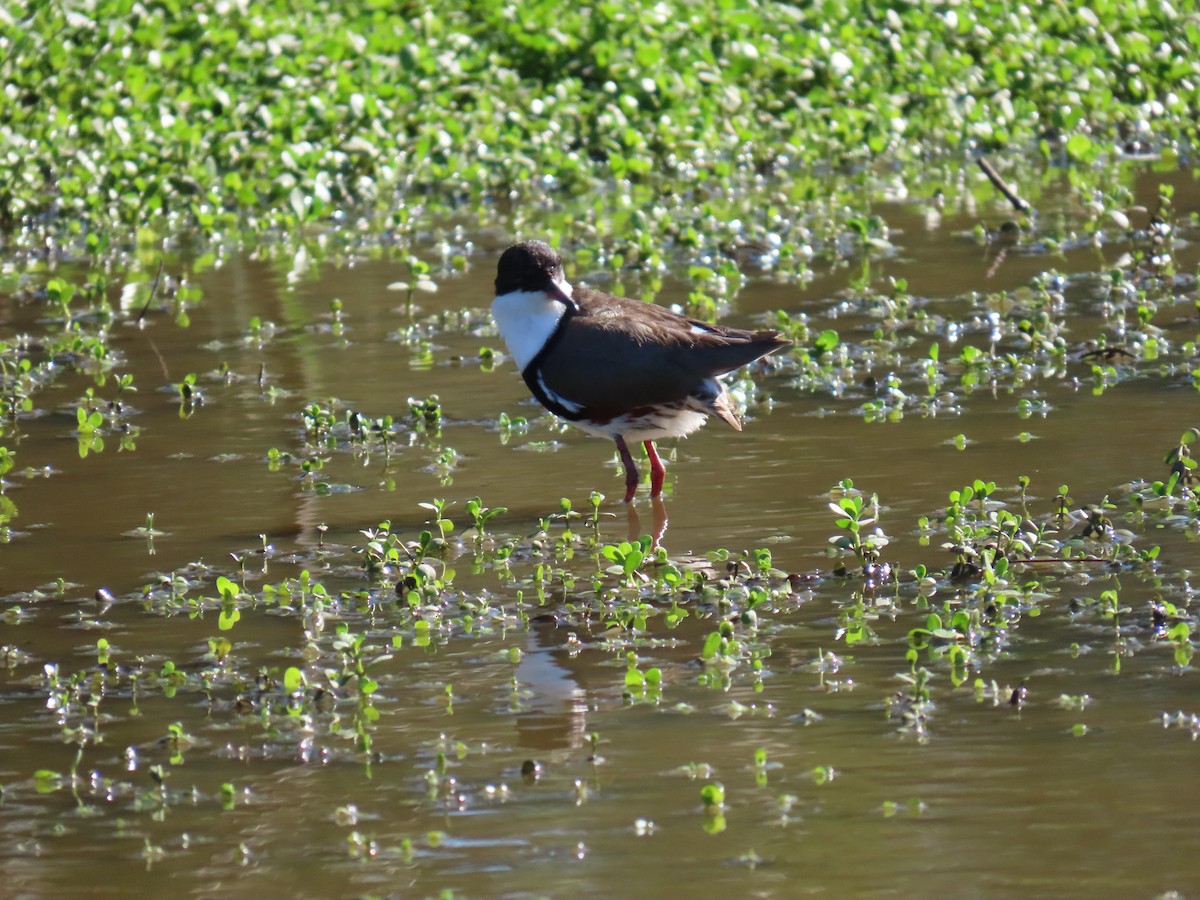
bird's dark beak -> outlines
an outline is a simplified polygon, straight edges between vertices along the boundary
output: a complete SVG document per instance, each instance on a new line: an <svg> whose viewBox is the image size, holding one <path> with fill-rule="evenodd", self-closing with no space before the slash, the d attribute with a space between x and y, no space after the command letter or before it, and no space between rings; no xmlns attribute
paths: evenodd
<svg viewBox="0 0 1200 900"><path fill-rule="evenodd" d="M570 309L577 311L578 307L572 298L572 286L564 280L555 280L550 282L547 293Z"/></svg>

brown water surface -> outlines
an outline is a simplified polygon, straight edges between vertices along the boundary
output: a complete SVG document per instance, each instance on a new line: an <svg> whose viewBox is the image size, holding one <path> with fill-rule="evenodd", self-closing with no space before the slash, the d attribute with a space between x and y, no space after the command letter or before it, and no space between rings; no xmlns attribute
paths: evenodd
<svg viewBox="0 0 1200 900"><path fill-rule="evenodd" d="M343 600L323 621L255 603L230 632L219 632L215 608L193 617L153 593L166 573L190 571L210 599L216 574L243 579L252 592L308 569L334 594L368 590L355 547L383 519L410 540L432 520L420 503L443 497L460 534L468 498L508 508L491 529L522 549L564 496L585 513L592 490L604 492L603 542L650 530L652 505L621 506L622 478L611 446L565 428L535 407L510 361L482 367L480 347L501 348L487 317L497 246L487 245L408 313L395 262L377 259L322 265L290 284L286 266L243 256L194 277L204 294L182 329L168 307L115 325L110 341L136 382L133 447L107 434L104 449L80 459L74 410L90 381L66 376L37 397L42 414L22 420L8 446L18 454L6 494L18 510L0 554L0 591L13 611L0 629L9 660L0 681L0 896L19 898L171 896L270 897L405 896L520 897L1145 897L1200 894L1200 865L1186 838L1200 825L1197 732L1174 715L1200 713L1194 666L1180 667L1148 627L1150 602L1165 598L1187 607L1197 534L1121 520L1142 545L1162 545L1158 575L1098 566L1026 572L1052 588L997 646L980 648L969 680L957 689L935 666L933 717L922 734L887 715L905 672L905 636L925 613L887 588L865 595L875 639L849 646L840 639L839 617L863 588L861 579L814 580L759 617L764 667L707 680L696 657L723 613L701 602L676 629L653 618L637 659L665 676L661 703L625 698L626 642L602 620L564 613L574 595L556 584L539 610L534 589L473 570L471 537L455 552L456 594L423 648L405 604ZM828 573L829 491L843 477L881 498L888 560L901 569L951 564L938 536L923 544L916 520L944 509L948 492L981 477L1000 484L999 498L1017 506L1016 479L1030 475L1030 514L1045 514L1063 482L1078 505L1116 496L1129 481L1166 477L1161 457L1200 416L1189 380L1138 362L1139 374L1095 395L1086 364L1034 380L1046 414L1017 409L1030 392L1003 386L963 393L955 410L870 424L859 410L877 392L859 380L839 396L798 388L787 365L755 375L761 394L740 434L715 424L669 449L666 553L683 564L714 550L770 547L779 570ZM932 316L965 317L969 293L1015 291L1051 269L1065 277L1072 342L1115 335L1102 313L1102 273L1135 244L1075 245L1054 256L1030 244L999 252L970 240L976 214L883 208L898 253L874 262L874 285L899 276ZM317 679L340 621L378 656L370 754L355 749L353 699L297 716L271 712L256 689L290 665ZM843 303L856 261L799 287L752 277L725 322L761 326L780 308L858 344L880 321ZM293 459L272 471L270 449L305 459L304 408L332 404L405 423L390 452L329 449L314 480ZM106 637L117 666L212 671L211 688L106 690L95 680L98 637ZM40 331L46 306L6 299L0 337ZM444 415L440 437L410 429L407 400L438 395ZM596 564L582 547L549 563L576 573L575 595L589 597ZM1174 344L1198 339L1194 305L1154 320ZM1113 588L1130 612L1121 626L1089 612L1089 602ZM701 786L716 779L727 789L723 824L701 808ZM205 402L184 406L172 385L196 372ZM72 713L55 704L54 678L77 679ZM1197 209L1196 183L1178 175L1180 218ZM529 418L528 433L501 434L499 412ZM936 336L922 335L902 355L916 367ZM1176 270L1195 271L1196 246L1180 242ZM208 641L226 635L231 655L217 666ZM34 773L73 770L79 781L48 784ZM173 722L191 738L176 754L166 736ZM152 512L160 537L130 535ZM1135 193L1147 197L1162 176L1141 175ZM269 338L251 334L252 316L275 326ZM434 463L446 447L458 454L449 472ZM1019 683L1030 690L1026 705L1007 702ZM540 780L521 775L526 760L542 763ZM669 283L660 303L684 296L686 287ZM402 339L411 317L425 344ZM102 586L118 599L104 606L93 598ZM942 337L943 360L960 346Z"/></svg>

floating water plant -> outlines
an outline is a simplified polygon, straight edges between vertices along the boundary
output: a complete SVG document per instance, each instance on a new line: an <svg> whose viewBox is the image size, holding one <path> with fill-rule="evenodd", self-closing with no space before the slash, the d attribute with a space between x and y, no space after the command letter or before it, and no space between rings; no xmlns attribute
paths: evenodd
<svg viewBox="0 0 1200 900"><path fill-rule="evenodd" d="M845 531L843 535L831 537L828 542L839 555L854 556L863 572L872 572L883 548L887 546L889 540L877 523L878 499L873 495L869 500L858 494L851 494L828 504L835 515L835 524ZM852 482L846 481L840 486L845 490L853 490ZM867 526L877 526L869 532Z"/></svg>

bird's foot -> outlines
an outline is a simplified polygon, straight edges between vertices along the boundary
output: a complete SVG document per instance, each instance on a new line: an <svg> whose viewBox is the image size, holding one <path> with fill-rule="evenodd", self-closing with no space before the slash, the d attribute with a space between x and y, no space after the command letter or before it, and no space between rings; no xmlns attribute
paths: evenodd
<svg viewBox="0 0 1200 900"><path fill-rule="evenodd" d="M614 440L624 467L626 476L626 493L624 502L628 504L632 502L638 486L639 477L635 462L623 437L618 435Z"/></svg>

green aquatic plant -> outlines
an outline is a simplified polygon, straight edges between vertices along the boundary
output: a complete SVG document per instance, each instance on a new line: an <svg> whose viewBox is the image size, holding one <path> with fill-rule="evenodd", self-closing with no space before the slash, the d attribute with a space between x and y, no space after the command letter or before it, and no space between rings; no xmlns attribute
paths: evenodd
<svg viewBox="0 0 1200 900"><path fill-rule="evenodd" d="M1182 433L1178 444L1170 449L1164 458L1164 463L1168 465L1173 483L1178 484L1186 489L1191 488L1200 481L1200 475L1197 471L1197 461L1192 455L1191 445L1200 439L1200 429L1192 428Z"/></svg>
<svg viewBox="0 0 1200 900"><path fill-rule="evenodd" d="M845 533L829 538L829 544L839 557L852 556L865 572L879 560L882 550L890 541L877 524L878 510L878 498L873 494L869 499L856 492L849 493L828 504L835 517L835 524ZM853 484L847 478L839 486L839 491L853 492ZM869 530L869 526L876 526Z"/></svg>
<svg viewBox="0 0 1200 900"><path fill-rule="evenodd" d="M855 591L852 596L852 601L840 607L838 615L838 627L836 638L844 640L847 645L853 645L865 640L869 641L875 640L876 636L869 623L877 618L877 614L867 609L861 592Z"/></svg>
<svg viewBox="0 0 1200 900"><path fill-rule="evenodd" d="M441 403L437 395L431 395L424 399L408 398L410 424L416 432L427 432L435 436L440 435L443 413Z"/></svg>
<svg viewBox="0 0 1200 900"><path fill-rule="evenodd" d="M700 794L702 802L706 811L714 814L725 806L726 798L726 792L723 783L713 781L705 784L702 788Z"/></svg>
<svg viewBox="0 0 1200 900"><path fill-rule="evenodd" d="M323 406L314 402L303 410L302 415L306 432L311 441L319 443L329 436L338 421L338 416L332 408Z"/></svg>
<svg viewBox="0 0 1200 900"><path fill-rule="evenodd" d="M501 412L497 419L497 427L502 445L508 444L514 436L523 435L529 431L529 423L526 417L518 416L510 417L506 412Z"/></svg>
<svg viewBox="0 0 1200 900"><path fill-rule="evenodd" d="M89 453L99 453L103 451L105 446L102 435L102 429L104 425L104 415L98 411L89 412L83 405L76 409L78 448L80 458L86 458Z"/></svg>
<svg viewBox="0 0 1200 900"><path fill-rule="evenodd" d="M637 654L631 650L626 655L627 665L624 678L624 696L631 701L643 701L653 703L659 702L662 697L662 671L657 667L650 667L644 670L639 668Z"/></svg>
<svg viewBox="0 0 1200 900"><path fill-rule="evenodd" d="M19 414L30 413L33 409L33 396L40 385L32 360L4 342L0 342L0 416L4 421L0 427L6 430Z"/></svg>
<svg viewBox="0 0 1200 900"><path fill-rule="evenodd" d="M929 685L934 676L927 668L914 666L911 672L900 673L896 676L905 686L888 700L888 713L891 718L898 721L901 731L913 735L917 740L922 742L928 739L930 721L936 708Z"/></svg>
<svg viewBox="0 0 1200 900"><path fill-rule="evenodd" d="M668 233L682 248L715 247L792 279L805 276L814 238L806 222L790 223L790 209L813 194L812 170L828 159L870 170L870 160L886 155L909 173L937 167L935 148L1002 148L1036 141L1049 164L1063 168L1082 191L1096 179L1090 169L1120 142L1139 145L1146 133L1184 138L1194 131L1196 41L1183 15L1140 3L1079 11L1052 6L1031 10L1001 1L948 14L913 7L881 14L854 1L813 7L695 8L673 0L633 16L621 5L558 11L551 36L541 11L480 8L459 2L380 25L373 9L338 9L331 38L327 10L308 4L258 7L214 30L201 10L133 12L108 3L83 11L38 7L7 23L6 75L13 114L3 148L16 162L0 181L0 225L34 247L50 233L98 261L130 243L149 249L174 232L189 231L230 240L262 234L309 234L352 217L397 248L409 316L420 284L466 264L466 254L451 247L433 264L416 257L406 242L428 209L461 209L461 201L556 191L584 195L597 183L615 187L617 214L565 217L575 228L625 236L618 247L592 252L596 268L619 272L635 261L655 268ZM886 253L890 235L873 209L845 213L834 235L840 253ZM701 203L642 202L651 185L666 198L706 186ZM582 122L566 143L555 125ZM65 76L81 70L97 76L82 85ZM720 274L722 258L699 266ZM359 239L333 236L335 247ZM479 70L498 74L483 85Z"/></svg>
<svg viewBox="0 0 1200 900"><path fill-rule="evenodd" d="M638 570L645 559L650 543L650 537L644 537L638 542L623 541L616 544L608 544L600 547L600 555L611 563L605 570L610 574L621 576L626 585L636 585L640 579L647 577Z"/></svg>
<svg viewBox="0 0 1200 900"><path fill-rule="evenodd" d="M421 508L431 511L435 514L434 528L437 532L437 539L444 542L454 529L454 523L445 514L445 510L448 504L445 499L433 499L432 501L418 503Z"/></svg>
<svg viewBox="0 0 1200 900"><path fill-rule="evenodd" d="M467 515L471 517L472 525L478 537L482 538L486 531L488 523L493 519L507 512L507 508L503 507L489 508L483 505L479 497L474 497L466 502L465 509Z"/></svg>
<svg viewBox="0 0 1200 900"><path fill-rule="evenodd" d="M220 612L218 620L218 628L223 631L227 631L233 628L241 618L241 612L238 605L239 599L243 592L237 584L225 576L219 576L215 584L220 600Z"/></svg>

